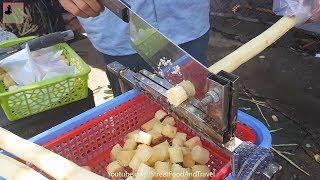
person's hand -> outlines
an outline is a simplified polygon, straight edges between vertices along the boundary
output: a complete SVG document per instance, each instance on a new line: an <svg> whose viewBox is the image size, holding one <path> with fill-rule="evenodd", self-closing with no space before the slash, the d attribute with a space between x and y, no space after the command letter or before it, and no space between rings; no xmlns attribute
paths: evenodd
<svg viewBox="0 0 320 180"><path fill-rule="evenodd" d="M59 0L59 1L63 8L72 14L83 18L94 17L98 16L103 9L103 6L96 0Z"/></svg>

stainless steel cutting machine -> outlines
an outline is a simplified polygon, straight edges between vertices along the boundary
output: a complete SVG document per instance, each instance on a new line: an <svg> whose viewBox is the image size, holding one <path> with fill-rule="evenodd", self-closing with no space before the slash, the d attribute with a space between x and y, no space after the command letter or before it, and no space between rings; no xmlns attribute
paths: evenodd
<svg viewBox="0 0 320 180"><path fill-rule="evenodd" d="M248 142L243 142L235 136L235 127L237 119L238 100L237 91L237 82L239 77L233 74L222 71L216 74L212 73L194 58L172 42L137 14L131 10L129 5L119 0L101 0L101 3L109 9L125 22L129 23L130 35L131 44L143 58L154 70L153 72L142 70L136 73L117 62L112 63L107 66L107 70L116 75L119 79L123 93L132 88L137 88L148 97L161 105L174 116L180 119L190 127L202 135L206 139L214 144L223 151L231 155L232 159L232 174L234 179L272 179L281 170L281 166L274 162L272 154L269 149L260 147ZM195 91L188 99L178 106L171 105L167 99L167 91L184 81L191 82Z"/></svg>

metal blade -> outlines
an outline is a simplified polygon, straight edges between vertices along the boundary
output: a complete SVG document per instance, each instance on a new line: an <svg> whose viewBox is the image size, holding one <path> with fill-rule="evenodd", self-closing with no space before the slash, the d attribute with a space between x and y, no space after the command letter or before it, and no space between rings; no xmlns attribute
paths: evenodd
<svg viewBox="0 0 320 180"><path fill-rule="evenodd" d="M205 86L206 84L206 79L210 73L208 69L199 62L193 57L171 41L155 28L133 11L129 10L129 20L131 43L132 45L147 63L153 67L159 75L168 80L171 84L175 85L179 83L184 80L188 80L192 82L196 89L196 93L195 98L201 100L204 96L206 92Z"/></svg>
<svg viewBox="0 0 320 180"><path fill-rule="evenodd" d="M171 41L164 35L137 14L131 10L130 5L121 0L99 0L99 2L110 10L125 22L129 22L130 36L132 45L147 63L153 67L159 75L168 80L171 84L175 85L184 80L188 80L192 82L196 89L196 94L194 97L199 100L204 98L206 91L205 87L207 78L210 73L208 69L200 63L193 57Z"/></svg>
<svg viewBox="0 0 320 180"><path fill-rule="evenodd" d="M228 141L234 136L229 133L234 131L229 128L234 126L229 121L228 116L235 113L229 110L230 104L234 104L232 99L226 98L230 95L231 87L235 78L231 77L231 79L218 76L214 79L210 79L213 74L193 57L171 41L164 35L137 14L131 10L129 6L121 1L117 0L101 0L105 6L113 12L120 18L124 20L129 17L130 40L132 45L147 63L153 67L157 73L167 81L169 85L161 84L162 80L158 82L154 79L149 79L153 75L142 73L141 78L147 78L147 80L141 79L137 76L139 87L151 95L151 98L158 102L164 101L163 105L167 108L174 111L177 116L184 119L187 124L203 134L210 139L220 144ZM166 91L170 85L175 85L184 80L191 81L196 90L195 96L176 108L170 106L166 100ZM156 85L148 83L148 79L156 82ZM203 104L203 99L208 100ZM209 84L214 81L217 84Z"/></svg>

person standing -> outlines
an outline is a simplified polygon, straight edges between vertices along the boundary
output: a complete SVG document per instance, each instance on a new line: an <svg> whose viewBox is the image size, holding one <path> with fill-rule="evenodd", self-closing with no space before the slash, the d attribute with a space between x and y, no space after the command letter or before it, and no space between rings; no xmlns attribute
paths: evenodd
<svg viewBox="0 0 320 180"><path fill-rule="evenodd" d="M134 11L171 40L182 48L207 67L207 54L209 38L209 31L210 25L209 20L210 0L126 0L125 2L129 4ZM137 53L130 45L130 41L128 24L124 22L109 10L102 7L98 1L94 0L59 0L62 6L68 11L74 15L78 16L80 22L87 34L94 47L104 55L106 64L116 61L127 67L136 71L143 69L151 70L151 68ZM121 95L119 82L115 76L108 72L107 75L113 90L114 96Z"/></svg>

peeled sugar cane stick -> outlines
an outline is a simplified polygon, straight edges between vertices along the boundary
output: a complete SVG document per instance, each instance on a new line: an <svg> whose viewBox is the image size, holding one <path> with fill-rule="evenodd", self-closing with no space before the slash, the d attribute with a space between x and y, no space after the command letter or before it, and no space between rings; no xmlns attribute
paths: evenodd
<svg viewBox="0 0 320 180"><path fill-rule="evenodd" d="M2 177L6 179L23 180L46 180L48 179L33 169L18 161L2 154L0 154L0 177Z"/></svg>
<svg viewBox="0 0 320 180"><path fill-rule="evenodd" d="M178 106L186 100L188 99L188 96L186 92L183 88L182 86L176 86L172 88L170 88L167 92L167 99L170 104L176 107Z"/></svg>
<svg viewBox="0 0 320 180"><path fill-rule="evenodd" d="M219 61L208 68L210 72L215 73L215 74L223 70L227 72L232 72L240 66L261 52L272 44L300 22L299 19L292 17L283 17L277 22L272 26L264 32L255 38L245 44L224 58ZM177 85L167 91L167 98L169 103L175 106L179 105L190 97L187 91L190 88L186 88L181 85Z"/></svg>
<svg viewBox="0 0 320 180"><path fill-rule="evenodd" d="M196 92L195 89L195 88L191 81L187 80L184 80L180 83L179 84L180 87L181 85L186 92L188 96L189 97L194 96Z"/></svg>
<svg viewBox="0 0 320 180"><path fill-rule="evenodd" d="M168 90L166 96L167 94L167 99L169 103L176 107L178 106L190 97L195 95L195 88L191 81L185 81L185 80L183 81L174 87Z"/></svg>
<svg viewBox="0 0 320 180"><path fill-rule="evenodd" d="M93 179L95 180L106 179L102 177L81 167L74 163L48 150L43 147L21 138L18 136L0 127L0 148L12 154L21 159L34 165L49 175L56 179L62 179L67 180L71 179L80 180L88 180Z"/></svg>
<svg viewBox="0 0 320 180"><path fill-rule="evenodd" d="M245 44L224 58L214 64L209 68L210 72L215 73L215 74L223 70L227 72L232 72L240 66L261 52L276 41L286 33L292 28L298 24L298 19L291 17L283 17L271 27L255 38Z"/></svg>

